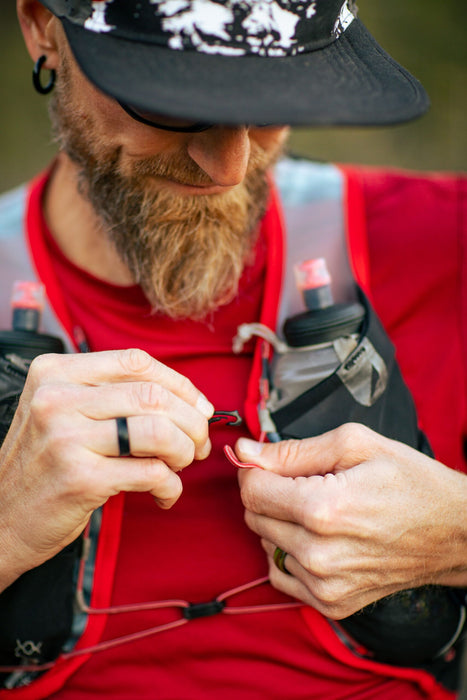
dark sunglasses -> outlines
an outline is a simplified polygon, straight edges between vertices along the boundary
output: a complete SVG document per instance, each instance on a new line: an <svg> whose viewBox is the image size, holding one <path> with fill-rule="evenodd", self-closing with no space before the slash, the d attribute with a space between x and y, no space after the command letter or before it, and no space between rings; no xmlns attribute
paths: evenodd
<svg viewBox="0 0 467 700"><path fill-rule="evenodd" d="M121 108L133 119L148 126L166 131L182 133L197 133L205 131L215 126L215 123L195 122L185 122L184 120L170 117L160 117L158 114L156 119L152 114L141 111L132 106L117 100ZM256 124L255 128L266 128L272 125L266 124ZM165 121L158 121L162 119Z"/></svg>
<svg viewBox="0 0 467 700"><path fill-rule="evenodd" d="M139 111L125 103L118 101L122 109L132 118L148 126L167 131L183 133L198 133L212 128L215 124L201 122L187 123L180 119L166 117L168 118L161 117L164 121L160 121L153 118L151 114Z"/></svg>

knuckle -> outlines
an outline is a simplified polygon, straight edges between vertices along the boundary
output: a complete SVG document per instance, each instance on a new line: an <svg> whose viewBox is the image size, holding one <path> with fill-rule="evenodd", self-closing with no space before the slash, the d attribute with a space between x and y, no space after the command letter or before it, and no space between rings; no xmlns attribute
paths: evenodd
<svg viewBox="0 0 467 700"><path fill-rule="evenodd" d="M334 488L331 495L322 494L322 497L318 500L312 487L310 490L310 482L308 477L294 477L294 483L296 490L296 494L294 504L294 510L297 520L304 528L307 532L322 535L327 535L332 534L335 530L337 521L341 508L339 495Z"/></svg>
<svg viewBox="0 0 467 700"><path fill-rule="evenodd" d="M53 454L55 458L59 460L61 464L65 464L67 465L73 463L73 451L69 449L76 441L76 430L74 426L62 420L60 423L54 422L53 425L47 434L47 448L48 452Z"/></svg>
<svg viewBox="0 0 467 700"><path fill-rule="evenodd" d="M169 489L165 488L163 496L156 496L156 500L160 507L165 508L170 508L180 497L183 491L182 481L178 480L177 482L171 484Z"/></svg>
<svg viewBox="0 0 467 700"><path fill-rule="evenodd" d="M150 416L149 420L147 433L156 453L164 454L168 455L163 459L173 471L178 471L190 465L193 461L195 457L195 446L192 440L177 428L172 421L164 416Z"/></svg>
<svg viewBox="0 0 467 700"><path fill-rule="evenodd" d="M330 564L326 555L321 549L309 547L305 552L301 563L307 571L320 579L325 580L330 574Z"/></svg>
<svg viewBox="0 0 467 700"><path fill-rule="evenodd" d="M177 466L173 469L176 471L183 469L191 465L195 458L195 448L192 442L188 443L181 452L179 460L177 462Z"/></svg>
<svg viewBox="0 0 467 700"><path fill-rule="evenodd" d="M282 441L278 444L279 458L280 462L286 464L292 464L300 458L300 449L301 441L294 439Z"/></svg>
<svg viewBox="0 0 467 700"><path fill-rule="evenodd" d="M191 380L184 376L179 374L178 379L178 387L181 395L189 397L192 396L194 400L198 396L198 392Z"/></svg>
<svg viewBox="0 0 467 700"><path fill-rule="evenodd" d="M338 427L335 432L335 436L342 452L346 454L350 457L361 454L362 450L362 446L366 448L373 443L373 431L362 424L358 423L347 423Z"/></svg>
<svg viewBox="0 0 467 700"><path fill-rule="evenodd" d="M315 498L311 504L309 499L304 499L300 516L306 530L324 536L329 535L334 531L338 512L336 500L324 499L317 503Z"/></svg>
<svg viewBox="0 0 467 700"><path fill-rule="evenodd" d="M38 425L43 427L47 425L60 409L65 392L64 388L56 385L42 385L36 389L31 399L29 406L30 415L33 421Z"/></svg>
<svg viewBox="0 0 467 700"><path fill-rule="evenodd" d="M123 371L124 375L141 375L146 373L150 368L154 361L152 357L146 352L137 348L131 348L116 352L117 356Z"/></svg>
<svg viewBox="0 0 467 700"><path fill-rule="evenodd" d="M134 395L134 401L137 408L145 410L157 410L167 404L168 391L163 387L153 382L142 382L135 384L132 388Z"/></svg>
<svg viewBox="0 0 467 700"><path fill-rule="evenodd" d="M182 481L160 460L155 459L153 460L148 460L148 478L151 483L151 493L159 505L164 508L169 508L176 502L182 493L183 489Z"/></svg>
<svg viewBox="0 0 467 700"><path fill-rule="evenodd" d="M261 509L259 505L259 497L258 492L253 483L252 484L252 479L245 478L242 485L241 490L241 498L243 505L246 509L246 513L245 517L249 517L248 514L248 510L252 513L260 513Z"/></svg>
<svg viewBox="0 0 467 700"><path fill-rule="evenodd" d="M37 385L43 382L46 377L50 376L51 372L57 365L57 359L61 359L63 362L63 356L52 354L42 354L33 359L30 365L28 373L28 382L31 382Z"/></svg>
<svg viewBox="0 0 467 700"><path fill-rule="evenodd" d="M332 617L338 617L342 612L343 608L345 605L346 593L343 587L339 582L330 580L321 580L316 583L313 593L316 598L319 602L326 610L326 614Z"/></svg>
<svg viewBox="0 0 467 700"><path fill-rule="evenodd" d="M201 419L193 422L191 430L191 437L196 446L200 447L204 446L207 441L209 437L209 432L207 420Z"/></svg>

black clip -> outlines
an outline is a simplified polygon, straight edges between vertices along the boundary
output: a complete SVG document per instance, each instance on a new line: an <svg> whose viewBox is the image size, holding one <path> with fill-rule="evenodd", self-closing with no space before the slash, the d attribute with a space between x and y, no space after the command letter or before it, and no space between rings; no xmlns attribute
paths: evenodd
<svg viewBox="0 0 467 700"><path fill-rule="evenodd" d="M243 422L238 410L231 411L227 411L219 410L221 411L216 411L213 415L208 421L209 424L224 420L226 421L226 425L234 426L239 425Z"/></svg>
<svg viewBox="0 0 467 700"><path fill-rule="evenodd" d="M191 620L202 617L212 616L221 612L225 606L225 601L214 600L208 602L192 604L182 610L183 617L188 620Z"/></svg>

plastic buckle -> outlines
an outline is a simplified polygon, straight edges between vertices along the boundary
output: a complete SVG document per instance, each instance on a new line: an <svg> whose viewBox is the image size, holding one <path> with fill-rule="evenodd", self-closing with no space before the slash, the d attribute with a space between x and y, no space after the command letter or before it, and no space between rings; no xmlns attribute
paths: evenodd
<svg viewBox="0 0 467 700"><path fill-rule="evenodd" d="M208 602L192 604L182 610L183 617L188 620L192 620L198 618L212 616L221 612L225 606L225 601L214 600Z"/></svg>

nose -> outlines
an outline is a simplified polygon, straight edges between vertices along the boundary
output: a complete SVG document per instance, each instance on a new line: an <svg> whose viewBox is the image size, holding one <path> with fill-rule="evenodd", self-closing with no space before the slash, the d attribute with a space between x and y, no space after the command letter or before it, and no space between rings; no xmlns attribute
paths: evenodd
<svg viewBox="0 0 467 700"><path fill-rule="evenodd" d="M237 185L242 182L246 174L250 155L250 141L248 128L244 126L236 127L215 126L209 130L193 135L187 146L188 155L211 179L214 185L230 187Z"/></svg>

